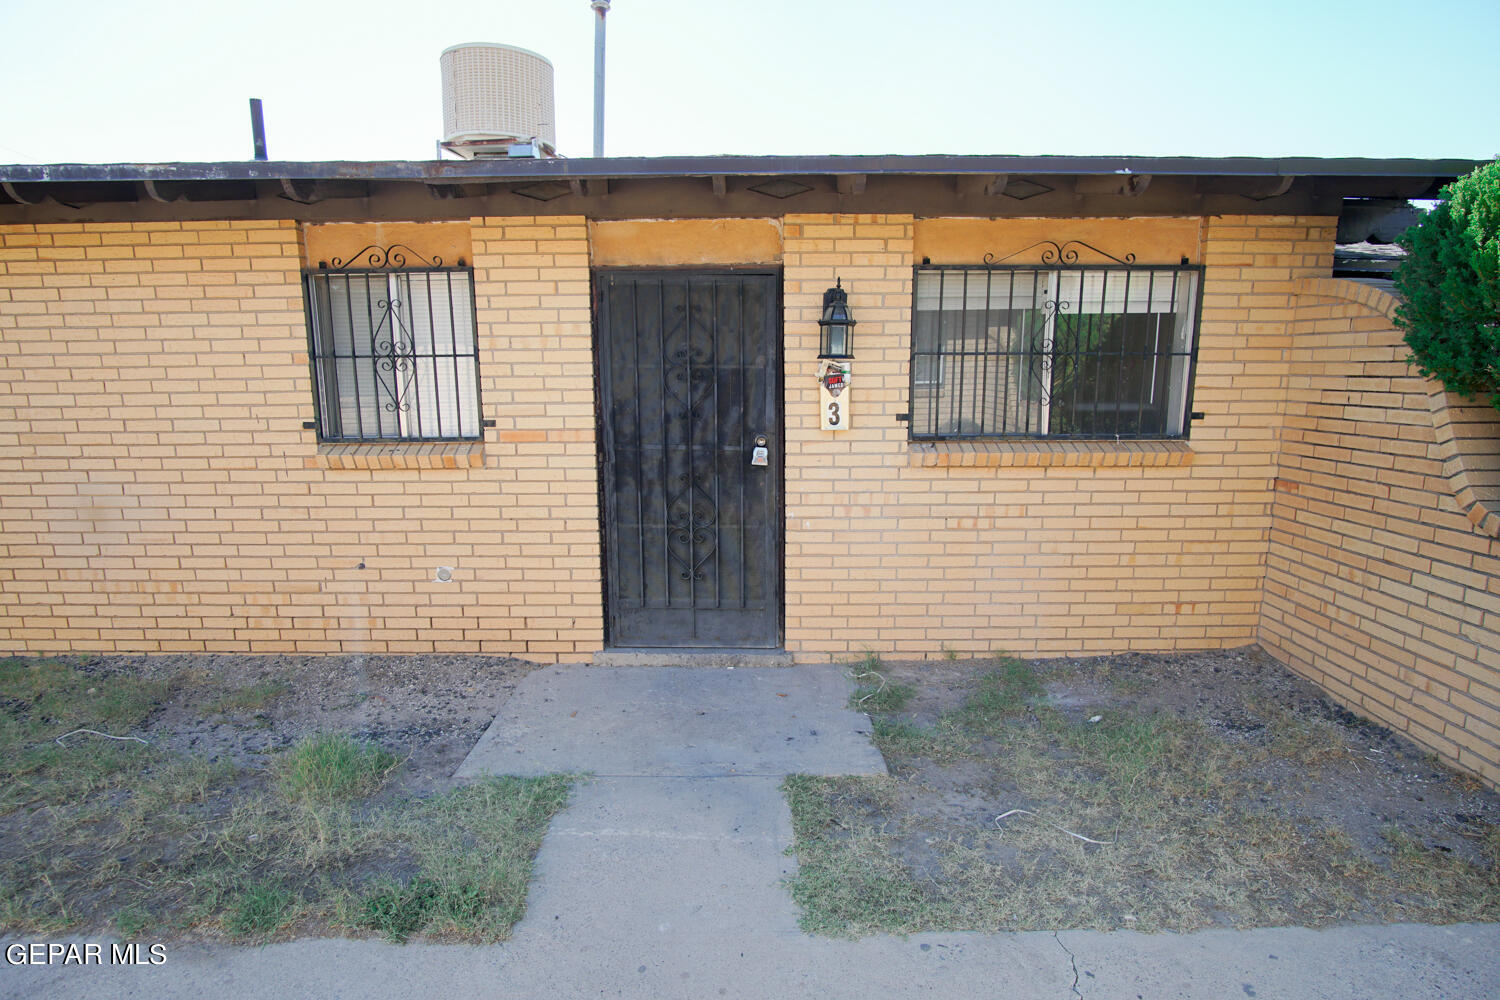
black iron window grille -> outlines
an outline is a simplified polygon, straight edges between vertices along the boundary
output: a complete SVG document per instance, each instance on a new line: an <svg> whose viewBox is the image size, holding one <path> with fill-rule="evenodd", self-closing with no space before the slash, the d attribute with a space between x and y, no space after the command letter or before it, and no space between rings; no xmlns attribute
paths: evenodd
<svg viewBox="0 0 1500 1000"><path fill-rule="evenodd" d="M481 437L477 342L472 268L443 266L440 258L429 261L402 247L383 249L370 247L348 260L363 267L350 268L341 259L304 275L309 331L309 345L319 435L322 440L343 442L472 440ZM408 266L413 257L423 266Z"/></svg>
<svg viewBox="0 0 1500 1000"><path fill-rule="evenodd" d="M910 371L910 437L915 440L995 438L1168 438L1184 436L1192 388L1201 268L1190 266L1135 265L1132 254L1120 260L1077 241L1065 244L1045 243L1040 265L1011 266L987 256L984 266L922 266L916 267ZM1078 264L1080 246L1113 262L1100 265Z"/></svg>

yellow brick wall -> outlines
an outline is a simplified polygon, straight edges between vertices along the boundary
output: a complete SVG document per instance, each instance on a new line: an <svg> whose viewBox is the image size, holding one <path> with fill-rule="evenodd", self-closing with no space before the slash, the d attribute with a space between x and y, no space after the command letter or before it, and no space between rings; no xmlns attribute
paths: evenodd
<svg viewBox="0 0 1500 1000"><path fill-rule="evenodd" d="M484 219L472 221L484 418L496 420L479 452L448 468L366 468L319 453L313 434L301 425L313 416L296 229L290 221L0 226L0 645L13 650L411 652L435 650L514 653L540 660L575 657L599 647L601 636L586 226L582 219ZM453 582L434 582L438 565L455 567Z"/></svg>
<svg viewBox="0 0 1500 1000"><path fill-rule="evenodd" d="M1356 710L1394 727L1495 784L1500 773L1500 544L1443 467L1452 443L1433 425L1429 385L1408 370L1386 300L1329 279L1334 219L1254 216L1171 222L1048 222L1048 237L1198 249L1206 272L1190 441L1184 445L912 446L906 434L913 267L918 247L941 263L945 231L977 236L969 223L925 227L911 216L790 216L781 221L786 315L786 644L803 661L872 650L903 655L1000 650L1036 654L1227 646L1257 640ZM320 446L301 424L312 417L298 231L290 221L0 226L0 648L21 651L498 652L545 660L585 658L603 645L587 222L581 218L471 219L485 435L481 447L355 449ZM841 277L857 319L851 430L819 431L814 373L822 292ZM1037 220L988 221L980 242L1003 254L1036 237Z"/></svg>
<svg viewBox="0 0 1500 1000"><path fill-rule="evenodd" d="M1453 484L1445 473L1429 396L1433 386L1405 363L1408 352L1388 316L1396 302L1353 283L1327 280L1308 286L1297 311L1280 476L1276 492L1260 642L1357 712L1394 728L1493 784L1500 783L1500 540L1471 519L1455 499Z"/></svg>
<svg viewBox="0 0 1500 1000"><path fill-rule="evenodd" d="M785 221L787 646L802 660L872 650L907 655L997 650L1035 654L1228 646L1253 641L1258 624L1296 279L1329 272L1335 220L1285 217L1216 217L1203 222L1203 313L1193 409L1205 412L1184 452L1129 458L1128 449L1044 446L1022 457L966 452L917 458L898 416L907 406L915 219L909 216L788 216ZM821 294L841 276L856 320L851 429L837 434L819 431L814 374ZM1003 221L989 224L1000 255L1030 243L1033 227L1017 223L1011 247ZM1059 219L1048 230L1058 243L1094 233ZM1146 243L1155 231L1149 222L1139 224ZM1128 226L1111 231L1128 240Z"/></svg>
<svg viewBox="0 0 1500 1000"><path fill-rule="evenodd" d="M320 452L301 422L312 415L295 229L289 222L9 227L4 232L5 358L0 457L6 464L1 639L20 649L494 651L545 659L587 655L602 644L587 229L582 219L472 220L485 418L497 420L481 451L422 463ZM1331 220L1266 217L1205 219L1198 238L1207 270L1195 409L1204 411L1189 448L1154 455L1079 446L1009 457L923 454L906 441L907 367L915 222L910 216L789 216L785 221L787 484L787 645L803 660L870 649L908 654L999 649L1036 653L1227 645L1251 639L1259 617L1281 396L1287 375L1292 281L1328 270ZM813 373L821 292L842 277L858 318L853 429L837 436L818 430ZM1050 230L1058 241L1098 233L1059 220ZM436 566L454 566L454 583L433 581ZM1112 223L1110 233L1129 243L1130 226Z"/></svg>

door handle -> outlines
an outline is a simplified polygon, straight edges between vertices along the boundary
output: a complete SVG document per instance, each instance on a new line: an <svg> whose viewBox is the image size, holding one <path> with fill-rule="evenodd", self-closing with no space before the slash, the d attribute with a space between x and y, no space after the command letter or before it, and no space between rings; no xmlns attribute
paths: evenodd
<svg viewBox="0 0 1500 1000"><path fill-rule="evenodd" d="M765 435L757 435L754 439L754 446L752 450L750 461L751 466L768 466L768 454L767 439Z"/></svg>

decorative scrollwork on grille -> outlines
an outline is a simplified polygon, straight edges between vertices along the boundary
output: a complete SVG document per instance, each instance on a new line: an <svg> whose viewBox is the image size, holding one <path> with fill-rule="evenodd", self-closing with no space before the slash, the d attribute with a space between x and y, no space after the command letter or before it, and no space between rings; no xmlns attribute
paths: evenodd
<svg viewBox="0 0 1500 1000"><path fill-rule="evenodd" d="M1133 265L1136 261L1136 255L1128 252L1122 259L1080 240L1070 240L1061 244L1045 239L1000 258L989 252L984 255L983 262L986 266L995 266L1041 247L1045 248L1041 253L1040 262L1045 265L1070 265L1077 264L1080 258L1080 248L1089 251L1107 260L1124 265Z"/></svg>
<svg viewBox="0 0 1500 1000"><path fill-rule="evenodd" d="M1057 339L1058 319L1072 310L1072 304L1069 300L1049 299L1042 303L1042 319L1031 332L1028 371L1037 386L1037 402L1044 407L1049 406L1053 396L1054 369L1058 362L1059 346Z"/></svg>
<svg viewBox="0 0 1500 1000"><path fill-rule="evenodd" d="M346 258L332 257L330 263L335 270L355 266L396 269L409 267L443 267L443 259L435 254L430 260L404 244L394 244L388 247L370 245Z"/></svg>
<svg viewBox="0 0 1500 1000"><path fill-rule="evenodd" d="M379 300L376 305L382 313L372 334L377 371L388 373L389 378L376 377L375 382L389 398L382 406L388 412L409 412L411 408L411 390L416 371L416 352L415 339L401 321L401 300L393 298Z"/></svg>

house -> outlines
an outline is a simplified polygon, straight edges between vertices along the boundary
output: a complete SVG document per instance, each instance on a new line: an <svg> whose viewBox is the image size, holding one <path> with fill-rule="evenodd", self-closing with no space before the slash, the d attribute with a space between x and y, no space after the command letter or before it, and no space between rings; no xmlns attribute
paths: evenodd
<svg viewBox="0 0 1500 1000"><path fill-rule="evenodd" d="M1424 197L1474 165L1465 161L920 156L0 166L0 460L3 466L0 644L17 651L488 652L552 661L635 647L767 648L806 662L873 650L905 657L1004 650L1032 655L1223 647L1258 642L1356 711L1399 729L1492 784L1500 780L1500 435L1491 409L1450 398L1407 366L1387 289L1332 276L1336 229L1345 203ZM819 323L842 304L854 325Z"/></svg>

